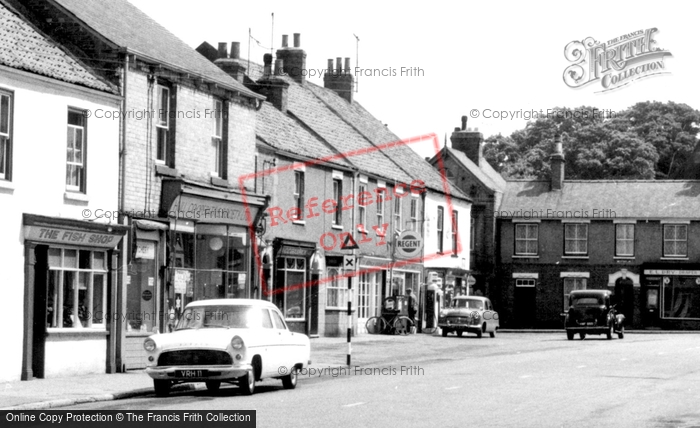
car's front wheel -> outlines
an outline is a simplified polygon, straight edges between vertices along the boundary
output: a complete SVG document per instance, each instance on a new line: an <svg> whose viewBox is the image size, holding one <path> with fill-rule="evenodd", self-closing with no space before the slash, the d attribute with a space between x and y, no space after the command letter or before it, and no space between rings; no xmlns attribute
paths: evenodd
<svg viewBox="0 0 700 428"><path fill-rule="evenodd" d="M610 324L606 333L606 336L607 340L612 340L613 332L613 326L614 325Z"/></svg>
<svg viewBox="0 0 700 428"><path fill-rule="evenodd" d="M252 395L255 390L255 375L253 371L248 371L246 375L243 376L238 379L238 383L241 390L244 395Z"/></svg>
<svg viewBox="0 0 700 428"><path fill-rule="evenodd" d="M290 374L282 378L283 387L286 389L295 389L297 385L298 375L298 371L296 368L292 368Z"/></svg>
<svg viewBox="0 0 700 428"><path fill-rule="evenodd" d="M491 338L495 338L496 336L496 329L494 329L491 333L490 331L490 336Z"/></svg>
<svg viewBox="0 0 700 428"><path fill-rule="evenodd" d="M154 388L156 396L160 397L164 397L168 396L171 388L172 383L168 380L154 379Z"/></svg>
<svg viewBox="0 0 700 428"><path fill-rule="evenodd" d="M623 339L624 337L624 326L620 326L620 329L618 333L618 337L619 339Z"/></svg>
<svg viewBox="0 0 700 428"><path fill-rule="evenodd" d="M449 332L447 329L443 328L442 331L442 337L447 337L447 336Z"/></svg>
<svg viewBox="0 0 700 428"><path fill-rule="evenodd" d="M580 334L579 332L580 339L583 340L585 339L586 335L585 333L581 332Z"/></svg>
<svg viewBox="0 0 700 428"><path fill-rule="evenodd" d="M463 333L463 331L459 330L457 331L456 332L456 333L458 337L462 337Z"/></svg>
<svg viewBox="0 0 700 428"><path fill-rule="evenodd" d="M567 331L566 334L567 334L567 338L568 340L572 340L574 339L575 333L571 331Z"/></svg>

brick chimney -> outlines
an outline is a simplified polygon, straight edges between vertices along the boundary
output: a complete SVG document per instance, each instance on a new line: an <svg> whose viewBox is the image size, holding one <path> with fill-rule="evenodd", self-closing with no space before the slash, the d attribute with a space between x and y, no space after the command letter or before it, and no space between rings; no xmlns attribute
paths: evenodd
<svg viewBox="0 0 700 428"><path fill-rule="evenodd" d="M455 129L450 138L453 149L458 150L466 154L467 157L478 166L481 167L483 162L484 162L482 153L483 147L483 134L479 132L476 128L473 131L469 128L467 128L467 116L462 116L462 121L461 128L455 128Z"/></svg>
<svg viewBox="0 0 700 428"><path fill-rule="evenodd" d="M256 91L267 98L267 100L283 113L287 113L288 97L288 91L289 83L279 77L283 73L284 65L283 60L277 59L275 62L274 73L272 69L272 54L265 54L263 59L264 65L264 74L262 78L257 81Z"/></svg>
<svg viewBox="0 0 700 428"><path fill-rule="evenodd" d="M277 58L283 61L283 71L298 83L303 85L305 81L306 65L306 54L303 49L300 48L300 33L294 33L294 48L287 47L288 36L283 34L283 39L282 48L277 50L276 54Z"/></svg>
<svg viewBox="0 0 700 428"><path fill-rule="evenodd" d="M555 152L550 156L551 170L551 190L558 191L562 190L565 173L565 160L562 146L561 137L558 135L555 140Z"/></svg>
<svg viewBox="0 0 700 428"><path fill-rule="evenodd" d="M218 54L218 58L213 62L225 72L238 81L238 82L243 83L246 72L246 68L240 59L240 42L232 42L231 45L230 57L227 53L227 43L219 43Z"/></svg>
<svg viewBox="0 0 700 428"><path fill-rule="evenodd" d="M350 67L350 58L346 57L344 67L341 66L341 59L339 56L336 60L336 66L334 70L332 58L328 60L328 68L324 76L324 87L333 90L341 97L351 104L353 102L354 84L354 77L351 72Z"/></svg>

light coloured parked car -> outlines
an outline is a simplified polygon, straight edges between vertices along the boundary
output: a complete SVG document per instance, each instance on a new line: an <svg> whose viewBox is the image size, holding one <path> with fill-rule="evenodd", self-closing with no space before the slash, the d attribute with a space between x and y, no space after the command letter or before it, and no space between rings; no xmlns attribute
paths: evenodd
<svg viewBox="0 0 700 428"><path fill-rule="evenodd" d="M255 389L255 382L267 378L281 378L284 388L295 389L297 382L297 371L310 364L310 342L307 336L289 330L279 309L270 302L250 299L219 299L196 301L186 306L174 331L170 333L152 335L145 340L144 344L148 357L146 373L153 378L155 391L158 396L166 396L174 384L189 382L205 382L208 390L218 390L222 382L238 384L244 394L251 395Z"/></svg>
<svg viewBox="0 0 700 428"><path fill-rule="evenodd" d="M462 336L463 332L475 333L481 339L482 334L489 333L491 337L495 337L497 331L500 327L498 313L493 310L493 306L488 298L479 296L459 296L452 299L451 303L449 308L443 309L438 320L438 325L442 330L442 336L446 337L449 333L454 332L459 336Z"/></svg>

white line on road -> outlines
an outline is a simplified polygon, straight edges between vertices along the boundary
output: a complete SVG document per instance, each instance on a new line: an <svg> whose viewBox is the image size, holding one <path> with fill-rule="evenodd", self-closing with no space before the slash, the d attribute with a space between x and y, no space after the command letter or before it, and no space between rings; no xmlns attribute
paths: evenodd
<svg viewBox="0 0 700 428"><path fill-rule="evenodd" d="M580 369L580 368L584 368L587 366L585 365L581 365L576 367Z"/></svg>
<svg viewBox="0 0 700 428"><path fill-rule="evenodd" d="M461 386L455 386L451 387L445 388L445 390L455 390L461 388Z"/></svg>
<svg viewBox="0 0 700 428"><path fill-rule="evenodd" d="M344 407L353 407L361 405L366 404L365 402L357 402L359 403L355 403L344 405L342 406Z"/></svg>

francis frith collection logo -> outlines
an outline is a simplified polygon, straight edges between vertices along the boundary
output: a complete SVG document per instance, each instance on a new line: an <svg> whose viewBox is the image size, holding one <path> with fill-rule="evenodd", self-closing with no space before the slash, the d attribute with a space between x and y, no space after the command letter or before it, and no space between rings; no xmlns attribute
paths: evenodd
<svg viewBox="0 0 700 428"><path fill-rule="evenodd" d="M669 73L666 69L664 57L673 55L668 51L655 46L654 36L659 31L654 28L643 30L638 30L612 39L604 43L599 42L591 37L586 38L581 41L572 41L566 45L564 54L567 61L573 63L564 70L563 79L570 88L579 88L598 81L603 88L597 92L605 92L623 87L636 80L656 75Z"/></svg>

